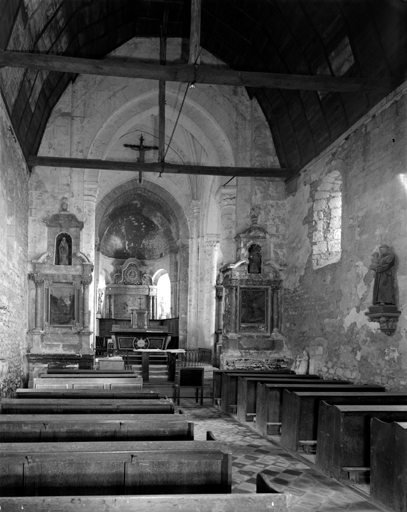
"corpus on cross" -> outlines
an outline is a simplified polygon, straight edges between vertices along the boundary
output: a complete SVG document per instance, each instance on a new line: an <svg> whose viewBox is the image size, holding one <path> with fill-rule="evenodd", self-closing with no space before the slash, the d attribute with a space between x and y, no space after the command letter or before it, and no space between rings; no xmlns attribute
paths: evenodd
<svg viewBox="0 0 407 512"><path fill-rule="evenodd" d="M140 143L135 145L133 144L124 144L124 146L136 151L139 151L139 156L137 160L138 163L145 163L145 152L151 150L157 150L160 148L157 146L152 146L144 145L144 138L142 134L141 133L139 141ZM142 183L142 171L139 171L139 183Z"/></svg>

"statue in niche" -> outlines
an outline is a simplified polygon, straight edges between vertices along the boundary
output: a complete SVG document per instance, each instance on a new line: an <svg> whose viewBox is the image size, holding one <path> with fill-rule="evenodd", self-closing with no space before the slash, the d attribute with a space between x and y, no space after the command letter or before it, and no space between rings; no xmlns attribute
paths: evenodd
<svg viewBox="0 0 407 512"><path fill-rule="evenodd" d="M56 245L57 249L56 254L56 265L71 265L72 257L72 241L70 236L66 233L61 233L63 234L58 235Z"/></svg>
<svg viewBox="0 0 407 512"><path fill-rule="evenodd" d="M249 263L248 266L248 273L261 273L261 265L262 261L261 248L260 246L256 244L252 244L249 249L248 254Z"/></svg>
<svg viewBox="0 0 407 512"><path fill-rule="evenodd" d="M373 293L373 305L396 305L394 285L393 270L395 262L395 256L391 251L388 245L384 244L379 247L379 252L374 252L370 269L375 271L375 277Z"/></svg>

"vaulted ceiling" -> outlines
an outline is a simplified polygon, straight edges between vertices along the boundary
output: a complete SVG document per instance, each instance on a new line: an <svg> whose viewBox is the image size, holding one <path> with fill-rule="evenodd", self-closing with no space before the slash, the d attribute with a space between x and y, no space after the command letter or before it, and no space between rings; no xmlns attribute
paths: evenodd
<svg viewBox="0 0 407 512"><path fill-rule="evenodd" d="M367 87L356 92L322 92L317 90L253 87L247 89L249 95L257 99L266 117L272 133L280 163L292 176L333 142L372 107L406 78L407 62L407 2L403 0L202 0L201 25L201 46L223 61L233 70L299 75L363 78L368 79L389 79L390 87ZM167 37L184 37L187 45L190 36L191 0L0 0L0 49L14 51L103 59L108 53L134 37L159 37L164 11L168 9ZM5 67L0 70L0 87L16 134L27 157L37 153L50 114L64 90L77 75L62 72Z"/></svg>

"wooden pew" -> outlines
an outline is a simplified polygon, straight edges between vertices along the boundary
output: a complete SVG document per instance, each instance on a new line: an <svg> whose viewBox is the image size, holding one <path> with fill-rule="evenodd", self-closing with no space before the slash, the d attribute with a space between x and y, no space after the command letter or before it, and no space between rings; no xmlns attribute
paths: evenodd
<svg viewBox="0 0 407 512"><path fill-rule="evenodd" d="M116 375L125 376L131 376L136 374L133 370L117 370L113 369L109 370L82 369L52 369L48 368L46 373L42 373L38 376L47 375L54 375L52 376L61 375L83 375L87 376L96 375L100 375L100 374L112 376Z"/></svg>
<svg viewBox="0 0 407 512"><path fill-rule="evenodd" d="M101 441L143 441L154 440L158 441L175 440L194 440L194 423L186 420L183 415L167 414L158 415L146 414L125 414L121 415L113 414L69 415L71 414L37 415L0 415L0 443L34 442Z"/></svg>
<svg viewBox="0 0 407 512"><path fill-rule="evenodd" d="M174 405L171 399L155 399L151 400L145 399L140 400L130 399L57 399L29 399L17 398L15 399L3 399L0 403L0 410L1 414L99 414L103 413L118 414L174 414Z"/></svg>
<svg viewBox="0 0 407 512"><path fill-rule="evenodd" d="M142 512L167 512L172 509L181 512L263 512L267 510L275 512L287 512L291 510L292 495L288 493L276 493L270 486L265 476L261 472L257 476L257 494L189 494L134 496L66 496L40 497L36 496L28 497L10 497L0 498L0 509L9 512L21 512L21 510L27 510L31 512L53 512L57 511L74 512L81 510L88 512Z"/></svg>
<svg viewBox="0 0 407 512"><path fill-rule="evenodd" d="M19 512L23 509L32 512L53 512L57 511L74 512L81 510L88 512L139 512L167 512L172 509L181 512L239 512L263 512L268 509L274 512L288 512L292 509L289 504L291 495L283 494L273 494L272 498L266 494L194 494L186 495L174 494L172 495L123 496L114 497L110 496L84 496L66 497L62 496L48 497L0 498L0 508L9 512Z"/></svg>
<svg viewBox="0 0 407 512"><path fill-rule="evenodd" d="M382 405L390 405L394 404L403 405L407 405L407 393L385 392L385 387L371 392L332 392L328 391L320 392L293 392L285 390L283 394L282 423L282 433L280 442L286 448L293 450L298 450L298 441L303 440L309 441L314 440L316 446L317 435L319 403L323 400L330 404L341 405L366 405L371 404Z"/></svg>
<svg viewBox="0 0 407 512"><path fill-rule="evenodd" d="M240 375L247 374L251 373L255 375L266 375L270 374L277 375L295 375L295 373L291 370L270 371L268 370L249 371L245 370L221 370L213 369L213 406L218 405L221 399L222 383L222 378L223 374L235 373Z"/></svg>
<svg viewBox="0 0 407 512"><path fill-rule="evenodd" d="M51 496L155 494L231 493L231 452L224 443L203 441L158 441L128 442L117 441L113 442L7 443L0 444L0 496Z"/></svg>
<svg viewBox="0 0 407 512"><path fill-rule="evenodd" d="M161 395L157 392L149 391L137 391L102 389L65 389L41 390L30 388L20 388L15 391L18 398L26 398L30 399L37 398L83 398L92 399L94 398L111 399L115 398L120 399L159 399Z"/></svg>
<svg viewBox="0 0 407 512"><path fill-rule="evenodd" d="M73 373L41 373L34 378L49 379L80 379L84 378L91 379L93 378L98 379L103 378L116 379L127 378L140 379L140 376L133 371L124 371L126 370L117 371L114 373L109 373L112 371L86 370L80 370L82 371L77 370L77 372Z"/></svg>
<svg viewBox="0 0 407 512"><path fill-rule="evenodd" d="M355 385L336 381L320 380L317 384L316 382L301 384L257 384L256 417L256 429L261 435L266 436L275 433L280 430L282 423L282 403L284 388L293 391L327 391L332 392L336 391L353 392L360 392L378 390L385 391L385 388L378 386Z"/></svg>
<svg viewBox="0 0 407 512"><path fill-rule="evenodd" d="M237 394L237 419L242 422L253 421L253 416L255 416L256 405L257 387L257 382L266 383L275 383L279 382L296 383L302 383L319 382L320 378L317 376L314 378L310 378L304 379L302 375L291 375L290 378L268 377L238 377ZM229 411L231 412L235 405L229 405Z"/></svg>
<svg viewBox="0 0 407 512"><path fill-rule="evenodd" d="M269 373L247 372L243 373L229 372L224 372L222 375L221 400L221 410L226 413L230 413L230 408L237 405L238 377L254 378L259 377L270 378L289 379L293 377L298 378L295 374L269 372ZM315 380L315 375L303 376L298 376L306 380Z"/></svg>
<svg viewBox="0 0 407 512"><path fill-rule="evenodd" d="M93 376L88 378L79 375L77 376L59 376L53 379L52 376L36 378L33 379L33 388L36 389L116 389L141 390L142 388L143 381L141 377L103 377L97 378Z"/></svg>
<svg viewBox="0 0 407 512"><path fill-rule="evenodd" d="M330 405L323 401L320 403L318 427L316 461L317 467L328 476L336 478L347 478L348 474L357 481L358 473L368 471L370 467L370 420L375 417L385 422L398 421L407 421L407 405Z"/></svg>
<svg viewBox="0 0 407 512"><path fill-rule="evenodd" d="M407 422L400 422L386 423L374 417L371 421L371 451L370 496L374 501L387 508L399 512L407 512Z"/></svg>

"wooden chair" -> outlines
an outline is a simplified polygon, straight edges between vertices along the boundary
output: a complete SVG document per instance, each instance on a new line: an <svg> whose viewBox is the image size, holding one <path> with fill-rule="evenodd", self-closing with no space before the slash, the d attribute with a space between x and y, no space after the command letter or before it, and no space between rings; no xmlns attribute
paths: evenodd
<svg viewBox="0 0 407 512"><path fill-rule="evenodd" d="M201 397L200 404L203 405L204 377L204 367L180 367L177 372L175 380L173 397L175 402L179 405L180 403L180 396L181 388L189 388L191 387L196 389L196 402L198 402L198 392L200 388L201 393Z"/></svg>

